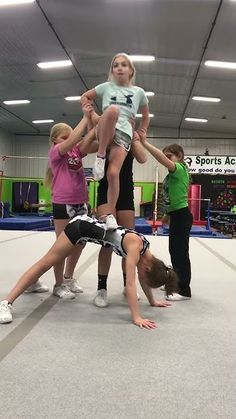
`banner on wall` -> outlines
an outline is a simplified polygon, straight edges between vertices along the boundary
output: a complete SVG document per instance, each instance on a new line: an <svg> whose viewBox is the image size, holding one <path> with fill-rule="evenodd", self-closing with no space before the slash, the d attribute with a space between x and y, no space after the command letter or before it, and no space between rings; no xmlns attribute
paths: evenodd
<svg viewBox="0 0 236 419"><path fill-rule="evenodd" d="M194 155L185 156L185 161L188 166L189 172L191 174L218 174L229 175L236 174L236 156L216 156Z"/></svg>

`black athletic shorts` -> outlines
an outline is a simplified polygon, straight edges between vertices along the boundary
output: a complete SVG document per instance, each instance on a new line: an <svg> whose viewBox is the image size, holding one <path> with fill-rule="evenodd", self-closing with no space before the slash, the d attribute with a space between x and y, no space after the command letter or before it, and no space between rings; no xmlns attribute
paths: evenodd
<svg viewBox="0 0 236 419"><path fill-rule="evenodd" d="M57 220L62 219L69 219L74 217L78 215L88 214L88 208L86 203L78 204L61 204L53 203L53 218Z"/></svg>
<svg viewBox="0 0 236 419"><path fill-rule="evenodd" d="M133 187L131 187L127 185L127 188L121 188L120 191L119 197L116 205L116 209L117 211L126 210L130 210L134 211L134 194ZM100 207L99 206L107 203L107 194L108 184L106 178L103 178L104 182L100 181L99 184L97 194L97 207Z"/></svg>
<svg viewBox="0 0 236 419"><path fill-rule="evenodd" d="M80 244L84 244L88 241L99 244L103 244L100 241L104 239L106 232L105 227L104 229L99 225L97 225L96 221L91 222L85 221L87 220L76 219L75 221L68 223L64 230L64 232L67 237L71 242L73 245Z"/></svg>

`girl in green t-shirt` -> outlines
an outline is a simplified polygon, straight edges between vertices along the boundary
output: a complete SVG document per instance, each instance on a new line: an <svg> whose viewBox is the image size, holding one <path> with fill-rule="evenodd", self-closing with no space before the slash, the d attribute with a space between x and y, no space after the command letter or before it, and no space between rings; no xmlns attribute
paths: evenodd
<svg viewBox="0 0 236 419"><path fill-rule="evenodd" d="M167 214L170 220L169 237L169 250L173 267L178 276L178 292L166 297L169 301L176 301L189 300L191 297L191 290L190 286L191 276L191 265L189 255L189 239L193 218L188 206L189 174L184 159L184 152L182 147L177 144L172 144L164 148L163 151L148 143L145 136L141 134L141 140L144 146L152 155L156 160L167 168L169 172L163 183L163 190Z"/></svg>

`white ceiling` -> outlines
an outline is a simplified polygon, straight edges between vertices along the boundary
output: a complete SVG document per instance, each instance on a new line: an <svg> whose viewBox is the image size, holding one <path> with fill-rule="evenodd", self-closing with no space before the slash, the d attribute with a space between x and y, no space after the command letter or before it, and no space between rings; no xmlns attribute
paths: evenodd
<svg viewBox="0 0 236 419"><path fill-rule="evenodd" d="M71 103L65 101L64 96L80 95L88 88L106 80L111 58L115 53L123 51L132 54L151 54L156 56L155 62L146 64L136 64L137 72L136 83L148 91L153 91L157 94L150 99L150 110L155 116L151 121L152 127L164 127L175 128L180 132L185 129L197 129L231 135L236 135L236 70L230 71L208 68L204 66L204 61L208 59L236 61L236 1L228 0L221 1L217 0L39 0L32 4L0 8L0 127L16 134L34 134L47 132L49 126L32 124L32 120L52 118L57 122L62 120L74 126L81 115L79 102ZM73 67L55 70L42 70L37 67L36 62L65 59L72 59ZM222 101L217 104L195 102L190 98L194 95L221 97ZM21 106L6 106L2 102L7 99L26 99L30 99L32 104ZM207 124L198 125L184 121L184 116L203 117L209 120Z"/></svg>

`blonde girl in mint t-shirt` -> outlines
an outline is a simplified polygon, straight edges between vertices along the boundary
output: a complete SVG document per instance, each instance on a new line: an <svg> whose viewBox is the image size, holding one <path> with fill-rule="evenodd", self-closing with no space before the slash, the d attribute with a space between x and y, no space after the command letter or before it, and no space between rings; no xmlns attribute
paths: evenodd
<svg viewBox="0 0 236 419"><path fill-rule="evenodd" d="M162 151L147 142L146 137L141 134L141 140L144 146L152 155L156 160L167 168L169 172L163 183L163 193L166 206L166 211L170 218L169 239L169 249L172 265L178 276L178 292L167 296L167 300L174 301L190 300L191 296L191 290L190 286L191 276L191 265L189 255L189 239L193 218L189 210L188 205L189 174L184 159L184 152L182 147L177 144L172 144L165 147Z"/></svg>
<svg viewBox="0 0 236 419"><path fill-rule="evenodd" d="M62 123L57 124L52 127L50 134L49 166L45 181L46 185L51 186L53 210L53 214L56 236L58 237L68 223L70 219L76 215L87 213L88 194L87 185L83 169L82 158L88 153L97 152L98 144L95 138L95 134L94 129L90 130L86 136L82 139L82 137L89 123L87 116L84 116L74 130L69 125ZM52 293L60 298L70 299L75 298L75 292L84 292L77 282L73 277L73 273L78 260L84 246L80 245L75 248L71 254L66 260L66 267L64 260L54 266L54 271L56 282Z"/></svg>
<svg viewBox="0 0 236 419"><path fill-rule="evenodd" d="M94 177L97 181L103 178L107 146L111 145L109 157L109 164L107 172L108 188L108 209L110 214L105 214L107 227L109 229L117 228L117 223L112 213L115 214L115 209L119 194L119 174L123 163L130 148L133 135L133 122L137 112L140 111L142 115L140 126L135 135L138 136L140 132L146 134L149 123L149 111L147 98L143 89L134 85L135 72L135 68L128 55L123 53L118 53L112 60L110 69L108 82L99 85L83 94L81 100L82 106L90 102L97 97L102 98L102 105L103 113L98 122L97 131L99 146L94 168Z"/></svg>

